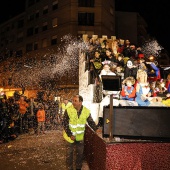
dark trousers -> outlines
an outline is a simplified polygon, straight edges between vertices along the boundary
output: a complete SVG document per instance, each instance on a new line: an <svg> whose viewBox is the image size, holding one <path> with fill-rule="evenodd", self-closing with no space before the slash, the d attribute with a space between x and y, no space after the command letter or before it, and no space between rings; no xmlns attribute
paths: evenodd
<svg viewBox="0 0 170 170"><path fill-rule="evenodd" d="M20 126L19 124L20 128L20 133L27 132L28 130L28 118L26 113L24 114L20 114L20 120L19 118L20 124L19 122Z"/></svg>
<svg viewBox="0 0 170 170"><path fill-rule="evenodd" d="M73 170L76 165L76 169L81 169L82 167L83 159L84 145L84 141L79 141L81 142L76 142L72 143L72 144L67 142L66 145L66 163L68 170Z"/></svg>

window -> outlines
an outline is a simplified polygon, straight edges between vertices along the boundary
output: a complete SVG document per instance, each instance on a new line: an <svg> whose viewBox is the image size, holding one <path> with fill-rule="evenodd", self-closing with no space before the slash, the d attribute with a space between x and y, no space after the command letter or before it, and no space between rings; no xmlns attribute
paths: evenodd
<svg viewBox="0 0 170 170"><path fill-rule="evenodd" d="M56 18L55 17L52 21L52 25L53 29L55 27L57 27L58 23L58 19Z"/></svg>
<svg viewBox="0 0 170 170"><path fill-rule="evenodd" d="M94 0L78 0L78 6L81 7L94 7L94 2L95 4Z"/></svg>
<svg viewBox="0 0 170 170"><path fill-rule="evenodd" d="M47 22L44 22L43 24L42 31L46 31L48 29Z"/></svg>
<svg viewBox="0 0 170 170"><path fill-rule="evenodd" d="M17 41L18 43L23 41L23 32L20 32L17 36Z"/></svg>
<svg viewBox="0 0 170 170"><path fill-rule="evenodd" d="M51 44L52 45L56 45L57 43L57 35L53 36L52 35Z"/></svg>
<svg viewBox="0 0 170 170"><path fill-rule="evenodd" d="M29 52L33 50L33 44L32 43L28 43L27 45L26 43L26 52Z"/></svg>
<svg viewBox="0 0 170 170"><path fill-rule="evenodd" d="M24 25L24 20L19 20L17 24L17 28L22 28Z"/></svg>
<svg viewBox="0 0 170 170"><path fill-rule="evenodd" d="M34 42L34 50L37 50L38 48L38 42Z"/></svg>
<svg viewBox="0 0 170 170"><path fill-rule="evenodd" d="M48 12L48 6L45 6L43 9L43 14L47 14Z"/></svg>
<svg viewBox="0 0 170 170"><path fill-rule="evenodd" d="M34 14L32 14L28 16L28 21L30 21L34 20Z"/></svg>
<svg viewBox="0 0 170 170"><path fill-rule="evenodd" d="M28 28L27 31L27 35L28 37L33 35L34 31L34 28L32 27L30 28Z"/></svg>
<svg viewBox="0 0 170 170"><path fill-rule="evenodd" d="M39 10L37 10L35 14L35 18L39 18Z"/></svg>
<svg viewBox="0 0 170 170"><path fill-rule="evenodd" d="M47 39L46 38L42 40L42 46L43 48L47 47Z"/></svg>
<svg viewBox="0 0 170 170"><path fill-rule="evenodd" d="M58 0L57 0L53 2L52 6L52 10L54 10L58 9Z"/></svg>
<svg viewBox="0 0 170 170"><path fill-rule="evenodd" d="M94 13L78 13L78 25L90 26L94 26Z"/></svg>
<svg viewBox="0 0 170 170"><path fill-rule="evenodd" d="M39 28L37 25L34 30L34 33L37 34L38 34Z"/></svg>

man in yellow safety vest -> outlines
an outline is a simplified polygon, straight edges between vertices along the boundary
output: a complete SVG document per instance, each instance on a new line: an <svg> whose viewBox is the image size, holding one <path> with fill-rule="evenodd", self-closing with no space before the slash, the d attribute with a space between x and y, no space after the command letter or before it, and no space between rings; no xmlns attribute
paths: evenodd
<svg viewBox="0 0 170 170"><path fill-rule="evenodd" d="M63 136L66 141L67 154L66 157L66 163L68 170L73 170L73 161L74 163L73 157L74 153L74 149L76 146L76 170L80 170L82 167L83 158L84 144L84 138L85 128L86 122L95 132L97 129L97 127L91 116L90 111L89 109L82 105L83 99L83 97L79 95L74 95L72 101L72 105L66 109L64 114L63 121L63 125L64 129L63 132Z"/></svg>

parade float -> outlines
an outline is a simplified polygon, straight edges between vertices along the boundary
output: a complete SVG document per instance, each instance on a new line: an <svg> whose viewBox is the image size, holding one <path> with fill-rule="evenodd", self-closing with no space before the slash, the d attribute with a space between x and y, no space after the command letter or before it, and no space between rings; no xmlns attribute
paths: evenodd
<svg viewBox="0 0 170 170"><path fill-rule="evenodd" d="M143 107L144 106L114 106L112 95L110 95L110 102L108 106L104 106L103 113L103 123L101 129L103 130L101 135L97 134L88 126L86 127L85 142L85 157L90 169L101 170L113 170L120 169L124 170L131 169L169 169L170 165L170 130L169 132L170 126L169 122L170 116L170 108L166 106L160 106L155 105ZM86 56L84 53L80 53L79 64L79 94L83 96L84 100L83 104L90 109L93 118L98 125L99 118L98 113L99 113L100 103L94 102L94 98L95 94L96 84L89 84L89 70L86 69ZM115 78L108 80L103 80L106 84L110 83L114 86L116 82L116 88L120 88L119 77ZM107 86L104 88L108 88Z"/></svg>

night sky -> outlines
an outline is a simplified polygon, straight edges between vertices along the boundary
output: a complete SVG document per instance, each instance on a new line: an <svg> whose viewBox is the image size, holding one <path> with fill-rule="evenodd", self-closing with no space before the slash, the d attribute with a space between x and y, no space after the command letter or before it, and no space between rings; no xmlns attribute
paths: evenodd
<svg viewBox="0 0 170 170"><path fill-rule="evenodd" d="M170 16L170 5L168 5L168 1L166 0L115 0L116 6L116 10L119 11L139 12L139 13L145 20L148 25L148 27L147 32L158 41L159 44L168 51L169 55L170 53L170 28L169 24Z"/></svg>
<svg viewBox="0 0 170 170"><path fill-rule="evenodd" d="M170 26L168 26L170 23L169 24L170 16L170 8L169 4L167 0L119 0L115 0L116 6L116 10L120 11L139 12L139 13L146 21L148 25L148 33L158 41L158 43L170 53ZM20 13L24 10L25 4L25 0L7 0L3 1L3 5L0 6L0 23Z"/></svg>
<svg viewBox="0 0 170 170"><path fill-rule="evenodd" d="M17 15L24 11L25 5L25 0L4 0L3 3L1 1L2 5L0 5L0 23L4 22L4 21L9 19L12 18L12 17Z"/></svg>

